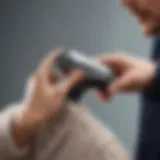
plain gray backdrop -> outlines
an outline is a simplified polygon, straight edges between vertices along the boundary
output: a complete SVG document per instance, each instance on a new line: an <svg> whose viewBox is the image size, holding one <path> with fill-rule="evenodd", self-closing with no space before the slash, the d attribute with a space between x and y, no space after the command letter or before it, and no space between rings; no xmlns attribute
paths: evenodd
<svg viewBox="0 0 160 160"><path fill-rule="evenodd" d="M97 53L121 50L129 51L132 54L144 57L147 57L150 50L150 40L142 36L135 20L116 0L0 0L0 65L1 63L0 72L1 74L0 78L1 98L0 103L2 107L6 104L21 99L22 97L24 85L28 74L36 67L40 59L49 51L53 48L60 45L65 47L84 51L92 56ZM118 136L123 143L133 155L135 147L140 107L137 94L124 95L116 96L111 102L103 104L97 100L92 92L85 96L84 101L97 116L103 121L105 125L110 127Z"/></svg>

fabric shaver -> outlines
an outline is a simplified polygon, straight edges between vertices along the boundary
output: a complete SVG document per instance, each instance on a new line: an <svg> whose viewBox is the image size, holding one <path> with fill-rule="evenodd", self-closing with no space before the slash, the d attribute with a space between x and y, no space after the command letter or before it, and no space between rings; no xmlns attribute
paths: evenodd
<svg viewBox="0 0 160 160"><path fill-rule="evenodd" d="M78 68L83 70L84 72L84 77L82 81L73 88L72 89L68 95L68 99L69 98L74 101L79 101L85 91L89 89L94 88L102 90L106 88L106 87L112 80L114 76L114 75L111 69L105 65L100 63L93 59L89 57L88 57L84 54L75 50L71 50L69 51L64 51L58 55L55 61L55 66L58 70L63 76L67 76L67 72L68 74L71 70L76 69Z"/></svg>

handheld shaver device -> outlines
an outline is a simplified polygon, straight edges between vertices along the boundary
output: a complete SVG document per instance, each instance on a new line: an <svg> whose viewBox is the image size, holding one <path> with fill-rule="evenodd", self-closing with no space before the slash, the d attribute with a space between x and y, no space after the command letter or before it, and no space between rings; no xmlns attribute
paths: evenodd
<svg viewBox="0 0 160 160"><path fill-rule="evenodd" d="M76 69L78 68L83 70L84 72L84 76L83 80L78 83L74 88L72 88L67 97L74 101L80 101L81 98L85 91L89 89L94 88L101 90L104 90L106 87L112 80L114 76L113 73L110 68L88 57L84 54L74 50L69 50L71 51L65 51L59 54L56 59L55 62L55 66L60 72L63 76L67 76L67 73L74 69Z"/></svg>

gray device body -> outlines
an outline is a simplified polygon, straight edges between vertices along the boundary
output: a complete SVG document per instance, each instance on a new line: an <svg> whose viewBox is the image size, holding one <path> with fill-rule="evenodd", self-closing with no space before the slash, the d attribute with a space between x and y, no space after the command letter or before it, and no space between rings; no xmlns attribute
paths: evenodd
<svg viewBox="0 0 160 160"><path fill-rule="evenodd" d="M68 96L71 100L78 101L79 101L84 92L88 89L95 88L102 90L104 90L107 86L112 80L114 76L114 75L111 69L105 65L102 64L88 57L82 53L74 50L69 50L71 51L65 51L59 54L55 61L55 65L58 70L65 76L67 76L67 73L74 69L76 69L78 68L83 70L85 74L83 80L73 88L71 90Z"/></svg>

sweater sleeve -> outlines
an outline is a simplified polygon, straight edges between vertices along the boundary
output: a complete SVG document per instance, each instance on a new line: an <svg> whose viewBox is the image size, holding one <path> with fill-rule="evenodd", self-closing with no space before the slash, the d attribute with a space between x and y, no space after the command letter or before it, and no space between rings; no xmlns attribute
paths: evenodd
<svg viewBox="0 0 160 160"><path fill-rule="evenodd" d="M0 159L7 160L20 160L27 156L29 149L29 148L27 145L26 147L22 149L18 149L18 148L15 143L11 133L11 123L13 118L17 118L15 117L22 111L23 105L19 104L13 104L5 107L5 109L0 112Z"/></svg>

